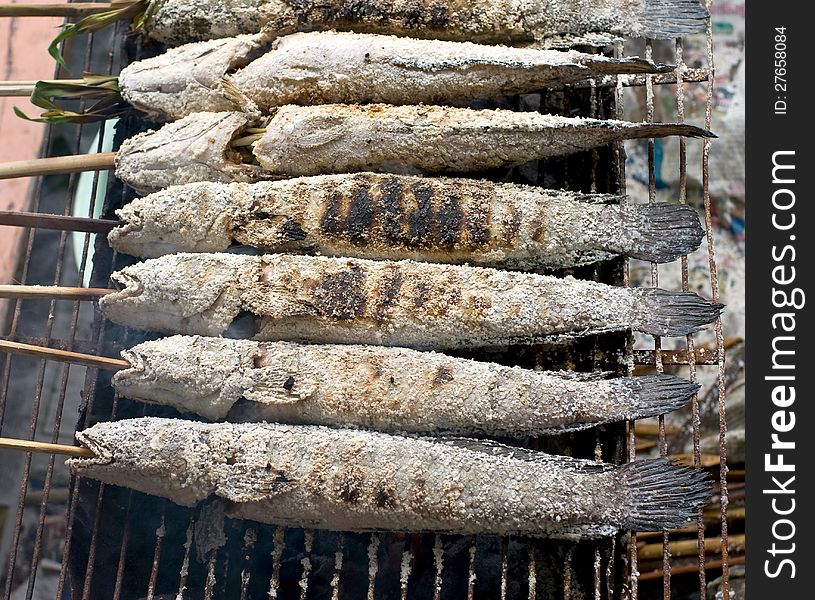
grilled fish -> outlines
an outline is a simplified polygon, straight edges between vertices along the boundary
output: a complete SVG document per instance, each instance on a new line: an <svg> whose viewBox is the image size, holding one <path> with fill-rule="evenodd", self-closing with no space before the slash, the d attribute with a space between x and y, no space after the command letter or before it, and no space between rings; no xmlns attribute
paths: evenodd
<svg viewBox="0 0 815 600"><path fill-rule="evenodd" d="M119 88L124 99L156 120L174 120L192 113L206 111L263 111L287 104L367 103L466 105L479 100L491 100L611 74L667 72L672 68L636 58L616 59L573 51L536 50L365 34L329 32L298 33L271 41L272 36L266 33L188 44L158 56L129 64L119 75Z"/></svg>
<svg viewBox="0 0 815 600"><path fill-rule="evenodd" d="M518 269L562 268L592 263L619 254L665 263L697 249L704 233L694 208L677 204L615 204L619 197L597 194L585 194L485 181L362 173L309 177L251 184L203 182L171 187L137 199L116 212L122 223L108 234L109 243L117 251L141 257L154 257L177 252L214 252L226 250L235 242L274 252L292 252L391 260L409 259L443 263L464 263Z"/></svg>
<svg viewBox="0 0 815 600"><path fill-rule="evenodd" d="M445 432L466 435L532 436L583 429L596 424L655 416L683 407L700 386L670 375L607 379L589 374L535 371L405 349L350 345L303 345L287 342L262 342L216 338L175 336L143 343L121 353L131 367L117 372L113 378L114 389L127 398L170 406L215 420L270 422L364 428L387 432Z"/></svg>
<svg viewBox="0 0 815 600"><path fill-rule="evenodd" d="M137 190L148 192L174 185L199 181L240 181L362 171L381 171L425 174L468 172L515 165L546 157L573 153L619 140L676 135L710 137L712 133L688 124L631 123L622 121L561 117L538 113L428 106L353 105L287 106L276 109L252 148L251 159L259 164L243 163L239 154L231 148L251 123L247 114L235 112L195 113L157 130L140 133L123 142L116 156L116 175Z"/></svg>
<svg viewBox="0 0 815 600"><path fill-rule="evenodd" d="M397 530L529 535L574 538L613 535L618 529L659 530L682 527L695 518L709 493L710 485L702 471L676 465L664 459L634 462L620 467L465 439L435 440L397 436L373 432L275 424L209 424L149 417L97 424L76 434L78 440L96 454L95 458L68 459L67 463L76 474L166 498L184 506L193 506L211 497L226 501L227 516L275 524L343 531Z"/></svg>
<svg viewBox="0 0 815 600"><path fill-rule="evenodd" d="M722 307L692 293L640 288L622 288L588 281L474 267L431 264L408 261L394 262L274 254L261 256L233 254L176 254L148 260L113 273L111 279L124 287L103 297L98 304L110 320L128 326L155 331L216 336L223 334L240 314L248 313L256 318L256 339L328 343L385 345L419 348L449 348L537 342L557 334L574 335L631 329L656 335L684 335L715 319Z"/></svg>
<svg viewBox="0 0 815 600"><path fill-rule="evenodd" d="M697 32L704 28L708 13L698 0L593 0L587 3L568 0L365 0L243 0L237 3L218 0L150 0L144 25L145 31L153 38L167 44L176 45L198 40L228 37L244 33L258 33L263 27L275 35L318 29L354 30L358 32L381 33L473 42L561 46L578 44L601 45L627 37L673 38Z"/></svg>

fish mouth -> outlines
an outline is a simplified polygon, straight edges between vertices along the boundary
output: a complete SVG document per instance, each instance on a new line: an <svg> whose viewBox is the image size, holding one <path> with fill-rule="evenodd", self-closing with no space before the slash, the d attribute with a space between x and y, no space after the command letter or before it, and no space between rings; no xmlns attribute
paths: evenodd
<svg viewBox="0 0 815 600"><path fill-rule="evenodd" d="M146 371L146 362L144 358L140 353L131 349L122 351L121 357L129 363L129 367L118 371L113 375L112 382L116 390L121 392L122 388L130 386L134 380L139 380Z"/></svg>
<svg viewBox="0 0 815 600"><path fill-rule="evenodd" d="M110 303L120 302L127 299L140 297L144 290L144 286L139 276L125 270L111 273L111 280L122 288L112 292L103 297L100 301L100 306Z"/></svg>
<svg viewBox="0 0 815 600"><path fill-rule="evenodd" d="M91 428L81 431L76 432L75 437L80 444L93 452L95 456L87 458L69 458L66 463L72 471L79 472L83 469L89 468L94 466L107 465L114 462L113 451L103 441L96 439Z"/></svg>

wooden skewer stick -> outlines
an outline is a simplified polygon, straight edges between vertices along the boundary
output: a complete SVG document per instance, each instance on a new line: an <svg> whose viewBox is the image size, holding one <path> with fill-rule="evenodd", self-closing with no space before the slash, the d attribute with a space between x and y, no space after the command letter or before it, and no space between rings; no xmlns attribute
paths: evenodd
<svg viewBox="0 0 815 600"><path fill-rule="evenodd" d="M29 212L7 211L0 210L0 225L5 226L28 227L32 228L94 233L107 233L119 223L113 220L76 217Z"/></svg>
<svg viewBox="0 0 815 600"><path fill-rule="evenodd" d="M30 285L15 285L0 285L0 298L11 299L53 299L78 300L95 300L100 297L108 294L116 290L105 288L95 288L73 287Z"/></svg>
<svg viewBox="0 0 815 600"><path fill-rule="evenodd" d="M98 368L109 370L119 370L129 368L130 364L124 360L75 352L5 340L0 340L0 352L28 356Z"/></svg>
<svg viewBox="0 0 815 600"><path fill-rule="evenodd" d="M37 83L56 84L81 85L87 83L82 79L61 79L59 80L34 80L6 81L0 82L0 97L26 97L31 95L34 90ZM76 6L70 4L66 6ZM9 5L12 6L19 6L17 5Z"/></svg>
<svg viewBox="0 0 815 600"><path fill-rule="evenodd" d="M670 555L675 557L694 556L698 554L698 539L689 539L670 542L669 545ZM656 543L643 545L638 548L638 558L642 560L660 559L663 555L663 543ZM745 544L745 534L736 534L729 536L728 544L731 551L735 552L744 548ZM718 537L705 538L704 543L706 554L712 554L721 552L721 541Z"/></svg>
<svg viewBox="0 0 815 600"><path fill-rule="evenodd" d="M699 570L698 564L686 565L670 568L670 576L692 574L697 574ZM663 570L659 569L651 572L642 572L638 578L639 582L651 580L663 579L664 575ZM718 559L705 562L704 567L706 571L710 570L721 569L723 566L723 561ZM745 563L745 556L730 556L728 562L729 566L742 565Z"/></svg>
<svg viewBox="0 0 815 600"><path fill-rule="evenodd" d="M0 5L0 17L49 17L53 16L64 17L80 17L109 11L134 2L120 2L101 3L89 2L42 4L6 4Z"/></svg>
<svg viewBox="0 0 815 600"><path fill-rule="evenodd" d="M9 438L0 438L0 448L10 449L30 452L34 452L50 454L60 454L74 457L85 458L92 458L96 456L90 449L80 446L73 446Z"/></svg>
<svg viewBox="0 0 815 600"><path fill-rule="evenodd" d="M36 159L10 162L0 164L0 179L59 174L67 173L113 169L116 152L99 153Z"/></svg>

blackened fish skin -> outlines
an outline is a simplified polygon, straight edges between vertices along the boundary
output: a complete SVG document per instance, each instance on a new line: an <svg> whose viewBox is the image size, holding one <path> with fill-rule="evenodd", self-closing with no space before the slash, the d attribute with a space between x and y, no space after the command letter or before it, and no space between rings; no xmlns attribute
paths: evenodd
<svg viewBox="0 0 815 600"><path fill-rule="evenodd" d="M96 454L95 458L70 459L66 462L76 474L170 499L183 506L193 506L210 497L225 500L228 516L275 524L346 531L397 530L582 538L612 535L619 529L658 530L682 527L696 518L711 489L703 471L675 465L664 459L634 462L620 467L465 439L426 439L352 430L273 424L211 424L147 417L99 424L77 433L77 439Z"/></svg>
<svg viewBox="0 0 815 600"><path fill-rule="evenodd" d="M274 35L285 35L296 31L333 30L389 34L437 39L518 45L533 44L542 46L603 45L627 37L674 38L703 30L709 14L698 0L590 0L578 2L566 0L242 0L227 2L220 0L151 0L144 29L153 38L170 45L178 45L192 41L228 37L244 33L256 33L264 29Z"/></svg>
<svg viewBox="0 0 815 600"><path fill-rule="evenodd" d="M684 204L619 204L620 197L600 194L585 194L505 183L455 178L430 178L402 175L361 173L307 177L253 184L201 182L172 187L136 199L116 212L122 223L107 236L111 247L122 253L149 258L177 252L220 252L237 243L273 252L290 252L389 260L411 260L529 270L567 268L605 260L620 254L665 263L696 250L704 235L696 210Z"/></svg>
<svg viewBox="0 0 815 600"><path fill-rule="evenodd" d="M590 374L537 371L407 349L352 345L304 345L288 342L265 342L194 336L174 336L136 345L121 354L131 367L115 373L113 387L124 397L169 406L216 420L310 424L371 429L386 432L443 433L525 437L582 429L601 423L634 419L666 413L685 405L699 387L683 379L667 375L612 379Z"/></svg>
<svg viewBox="0 0 815 600"><path fill-rule="evenodd" d="M142 329L182 334L220 336L242 312L257 317L257 339L317 343L366 344L431 349L479 347L542 341L558 335L578 335L631 329L655 335L683 336L716 319L723 307L688 292L671 292L655 288L624 288L589 281L475 267L404 261L377 261L277 254L258 256L234 254L176 254L148 260L113 273L111 279L124 288L101 297L99 304L105 316L118 323Z"/></svg>

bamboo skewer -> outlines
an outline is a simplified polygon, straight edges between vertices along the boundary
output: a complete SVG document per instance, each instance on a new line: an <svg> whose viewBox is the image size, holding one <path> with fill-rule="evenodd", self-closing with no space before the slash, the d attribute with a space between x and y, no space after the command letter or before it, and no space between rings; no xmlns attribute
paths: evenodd
<svg viewBox="0 0 815 600"><path fill-rule="evenodd" d="M58 80L31 80L9 81L0 82L0 97L26 97L31 95L34 91L37 83L71 85L83 85L87 82L83 79L60 79Z"/></svg>
<svg viewBox="0 0 815 600"><path fill-rule="evenodd" d="M0 179L59 174L110 169L114 168L115 152L100 153L55 157L9 162L0 164Z"/></svg>
<svg viewBox="0 0 815 600"><path fill-rule="evenodd" d="M670 542L669 547L671 556L675 557L694 556L698 553L698 541L695 539L689 539ZM661 558L663 553L663 542L644 545L638 548L638 558L641 560L653 560ZM721 550L721 541L719 537L705 539L705 550L707 554L713 554ZM731 535L729 541L729 546L732 551L737 551L744 548L745 542L745 534Z"/></svg>
<svg viewBox="0 0 815 600"><path fill-rule="evenodd" d="M6 4L0 5L0 17L80 17L105 12L135 3L135 1L124 1L120 0L108 3L82 2L72 3L36 4Z"/></svg>
<svg viewBox="0 0 815 600"><path fill-rule="evenodd" d="M671 576L692 574L698 574L699 568L696 563L691 565L685 565L671 568L670 571ZM651 572L643 572L638 576L638 581L657 580L663 579L664 575L663 570L661 569ZM718 559L705 562L704 567L706 571L710 570L721 569L723 566L723 561ZM745 556L736 556L729 558L728 562L729 566L741 565L745 564Z"/></svg>
<svg viewBox="0 0 815 600"><path fill-rule="evenodd" d="M68 287L56 286L25 285L0 285L0 298L9 299L53 299L76 300L95 300L114 291L113 289L105 288Z"/></svg>
<svg viewBox="0 0 815 600"><path fill-rule="evenodd" d="M0 340L0 352L28 356L36 358L42 358L59 362L64 362L109 370L119 370L129 368L130 364L124 360L75 352L5 340Z"/></svg>
<svg viewBox="0 0 815 600"><path fill-rule="evenodd" d="M0 448L49 454L60 454L74 457L85 458L92 458L96 456L89 448L78 446L73 446L33 441L29 440L22 440L11 438L0 438Z"/></svg>
<svg viewBox="0 0 815 600"><path fill-rule="evenodd" d="M107 233L119 223L113 220L78 217L27 212L5 211L0 211L0 226L7 226L26 227L64 231L95 233Z"/></svg>

